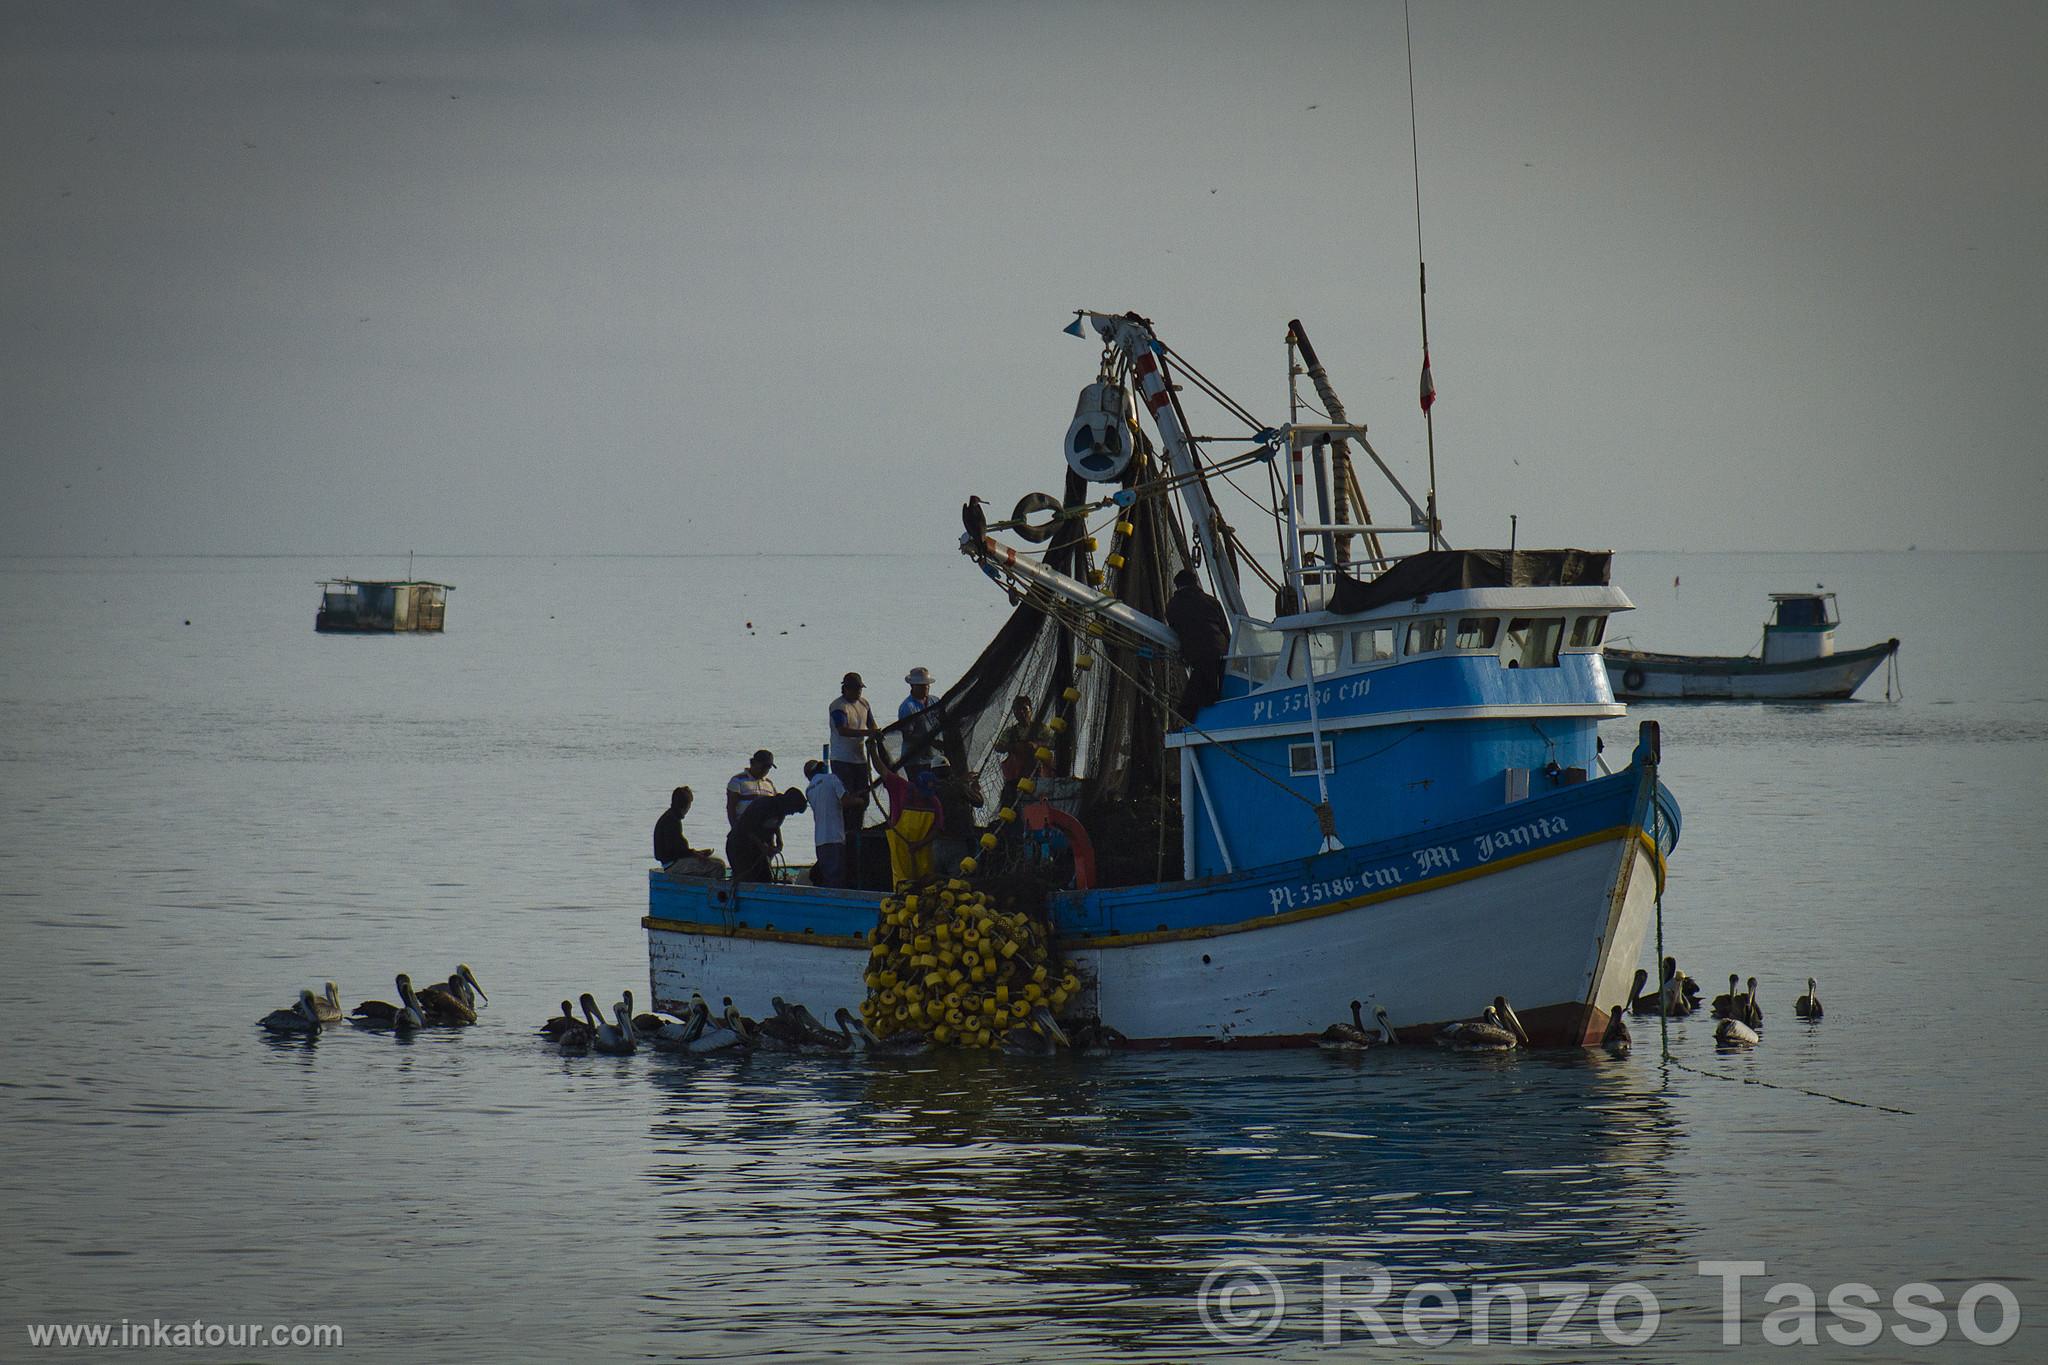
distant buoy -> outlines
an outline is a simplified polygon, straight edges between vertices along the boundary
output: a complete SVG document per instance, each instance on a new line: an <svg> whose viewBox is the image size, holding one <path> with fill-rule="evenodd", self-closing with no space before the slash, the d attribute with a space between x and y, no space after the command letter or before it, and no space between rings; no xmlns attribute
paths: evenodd
<svg viewBox="0 0 2048 1365"><path fill-rule="evenodd" d="M188 617L184 621L184 625L188 626L191 625L191 621Z"/></svg>

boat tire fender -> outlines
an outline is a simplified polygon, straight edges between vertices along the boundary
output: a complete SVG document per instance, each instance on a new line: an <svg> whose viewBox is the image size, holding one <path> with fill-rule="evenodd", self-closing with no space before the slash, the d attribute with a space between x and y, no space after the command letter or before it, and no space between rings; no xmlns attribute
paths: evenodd
<svg viewBox="0 0 2048 1365"><path fill-rule="evenodd" d="M1624 690L1632 692L1640 690L1645 684L1647 680L1644 671L1638 668L1631 668L1624 673L1623 680Z"/></svg>
<svg viewBox="0 0 2048 1365"><path fill-rule="evenodd" d="M1012 513L1015 532L1023 538L1034 543L1043 543L1053 536L1058 524L1057 515L1039 524L1027 523L1026 518L1043 512L1059 513L1062 505L1058 499L1047 493L1033 492L1025 495L1018 501Z"/></svg>

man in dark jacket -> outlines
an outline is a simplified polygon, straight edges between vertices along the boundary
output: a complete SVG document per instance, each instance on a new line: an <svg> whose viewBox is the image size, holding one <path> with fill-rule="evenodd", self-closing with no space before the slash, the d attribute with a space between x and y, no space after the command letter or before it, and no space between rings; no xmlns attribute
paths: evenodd
<svg viewBox="0 0 2048 1365"><path fill-rule="evenodd" d="M772 858L782 849L781 824L787 816L803 812L808 807L804 793L792 787L777 796L759 798L745 808L726 840L727 860L735 882L767 882L772 880Z"/></svg>
<svg viewBox="0 0 2048 1365"><path fill-rule="evenodd" d="M681 826L689 811L693 801L693 791L686 785L674 789L670 806L657 821L653 834L654 859L665 868L693 854L683 835Z"/></svg>
<svg viewBox="0 0 2048 1365"><path fill-rule="evenodd" d="M1175 589L1164 610L1167 624L1175 631L1189 673L1180 708L1183 721L1192 720L1201 708L1219 699L1225 660L1229 645L1230 625L1224 609L1214 597L1202 591L1198 576L1193 569L1182 569L1175 577Z"/></svg>

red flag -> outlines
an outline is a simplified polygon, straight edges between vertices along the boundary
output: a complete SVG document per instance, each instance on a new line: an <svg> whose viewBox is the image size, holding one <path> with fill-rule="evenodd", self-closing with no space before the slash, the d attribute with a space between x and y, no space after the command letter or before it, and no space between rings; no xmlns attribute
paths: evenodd
<svg viewBox="0 0 2048 1365"><path fill-rule="evenodd" d="M1432 378L1429 354L1426 348L1420 378L1420 405L1423 412L1428 414L1436 398L1436 392Z"/></svg>

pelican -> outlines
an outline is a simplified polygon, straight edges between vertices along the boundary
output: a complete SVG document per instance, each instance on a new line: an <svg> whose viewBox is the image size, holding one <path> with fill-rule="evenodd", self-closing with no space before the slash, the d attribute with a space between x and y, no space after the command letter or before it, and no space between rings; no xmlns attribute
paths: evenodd
<svg viewBox="0 0 2048 1365"><path fill-rule="evenodd" d="M656 1043L656 1047L698 1054L708 1053L744 1046L744 1041L739 1034L711 1016L708 1005L699 997L694 998L689 1014L689 1036L675 1044Z"/></svg>
<svg viewBox="0 0 2048 1365"><path fill-rule="evenodd" d="M583 1019L569 1018L567 1025L555 1035L555 1040L560 1051L565 1054L580 1054L588 1051L595 1036L598 1025L593 997L587 992L580 996ZM567 1002L564 1002L567 1017Z"/></svg>
<svg viewBox="0 0 2048 1365"><path fill-rule="evenodd" d="M637 1049L637 1042L631 1022L631 1017L624 1003L620 1002L614 1005L615 1023L600 1022L591 1044L596 1051L609 1055L625 1056L633 1054Z"/></svg>
<svg viewBox="0 0 2048 1365"><path fill-rule="evenodd" d="M1028 1015L1024 1027L1011 1029L1004 1036L1001 1049L1010 1055L1031 1056L1054 1056L1061 1046L1070 1045L1069 1037L1061 1028L1048 1008L1042 1004L1033 1008Z"/></svg>
<svg viewBox="0 0 2048 1365"><path fill-rule="evenodd" d="M660 1050L677 1050L684 1043L701 1032L702 1024L696 1020L694 1009L689 1016L681 1020L656 1014L640 1014L631 1017L633 1031L639 1039Z"/></svg>
<svg viewBox="0 0 2048 1365"><path fill-rule="evenodd" d="M1747 992L1743 999L1741 1019L1754 1030L1761 1030L1764 1018L1758 990L1758 979L1752 976L1747 979Z"/></svg>
<svg viewBox="0 0 2048 1365"><path fill-rule="evenodd" d="M577 1019L571 1002L565 999L560 1003L560 1014L544 1022L540 1027L539 1033L552 1039L558 1039L567 1030L581 1026L581 1021Z"/></svg>
<svg viewBox="0 0 2048 1365"><path fill-rule="evenodd" d="M807 1040L804 1029L790 1013L787 1005L779 996L770 1001L776 1012L771 1016L762 1018L754 1027L754 1043L766 1051L797 1052Z"/></svg>
<svg viewBox="0 0 2048 1365"><path fill-rule="evenodd" d="M328 980L325 984L326 989L325 996L313 996L313 1006L317 1017L322 1024L331 1024L340 1022L344 1017L340 1004L337 983Z"/></svg>
<svg viewBox="0 0 2048 1365"><path fill-rule="evenodd" d="M1098 1021L1088 1021L1068 1030L1074 1052L1078 1055L1093 1057L1110 1055L1117 1045L1127 1041L1126 1036L1113 1027Z"/></svg>
<svg viewBox="0 0 2048 1365"><path fill-rule="evenodd" d="M318 1034L322 1026L316 1010L316 999L310 990L301 989L298 1000L292 1007L274 1010L259 1019L258 1025L272 1033Z"/></svg>
<svg viewBox="0 0 2048 1365"><path fill-rule="evenodd" d="M471 968L465 963L459 963L455 971L451 976L451 985L459 978L463 984L464 1001L476 1010L488 1007L488 998Z"/></svg>
<svg viewBox="0 0 2048 1365"><path fill-rule="evenodd" d="M1729 976L1729 987L1726 993L1713 998L1711 1004L1712 1016L1717 1019L1733 1017L1741 999L1739 988L1739 975L1732 972Z"/></svg>
<svg viewBox="0 0 2048 1365"><path fill-rule="evenodd" d="M1736 1018L1728 1018L1721 1021L1716 1030L1715 1037L1717 1045L1723 1048L1754 1047L1760 1042L1760 1037L1749 1025Z"/></svg>
<svg viewBox="0 0 2048 1365"><path fill-rule="evenodd" d="M1517 1036L1508 1029L1494 1007L1489 1005L1478 1020L1452 1022L1439 1031L1437 1038L1438 1044L1458 1050L1477 1051L1500 1051L1514 1049L1517 1044Z"/></svg>
<svg viewBox="0 0 2048 1365"><path fill-rule="evenodd" d="M1519 1045L1525 1047L1530 1045L1529 1037L1514 1010L1504 996L1497 995L1493 1000L1494 1009L1499 1020L1516 1038Z"/></svg>
<svg viewBox="0 0 2048 1365"><path fill-rule="evenodd" d="M724 1008L721 1018L725 1027L737 1035L743 1046L751 1048L760 1042L757 1023L741 1014L731 997L722 997Z"/></svg>
<svg viewBox="0 0 2048 1365"><path fill-rule="evenodd" d="M1632 1049L1632 1039L1620 1005L1611 1006L1609 1020L1602 1041L1602 1046L1614 1057L1626 1057Z"/></svg>
<svg viewBox="0 0 2048 1365"><path fill-rule="evenodd" d="M477 1012L464 998L466 984L459 972L451 975L449 982L433 984L409 996L408 1001L428 1023L451 1025L470 1025L477 1022ZM406 989L411 990L408 982Z"/></svg>
<svg viewBox="0 0 2048 1365"><path fill-rule="evenodd" d="M1659 998L1657 994L1645 991L1649 974L1647 970L1638 968L1635 973L1633 983L1629 993L1629 1011L1639 1016L1655 1015L1659 1009Z"/></svg>
<svg viewBox="0 0 2048 1365"><path fill-rule="evenodd" d="M394 979L400 1002L396 1005L383 1001L372 1000L359 1003L349 1016L352 1021L361 1025L378 1026L389 1026L397 1014L411 1006L412 989L409 976L400 972Z"/></svg>
<svg viewBox="0 0 2048 1365"><path fill-rule="evenodd" d="M1823 1009L1814 978L1807 978L1807 993L1796 1001L1794 1007L1796 1016L1804 1019L1817 1020L1823 1018Z"/></svg>
<svg viewBox="0 0 2048 1365"><path fill-rule="evenodd" d="M1362 1016L1362 1002L1355 999L1350 1003L1351 1023L1339 1022L1328 1027L1318 1038L1317 1045L1326 1050L1359 1051L1369 1047L1377 1040L1366 1030Z"/></svg>
<svg viewBox="0 0 2048 1365"><path fill-rule="evenodd" d="M1663 977L1659 995L1659 1008L1668 1017L1682 1017L1692 1012L1694 992L1688 992L1685 988L1687 980L1678 970L1674 957L1666 957L1663 961Z"/></svg>

